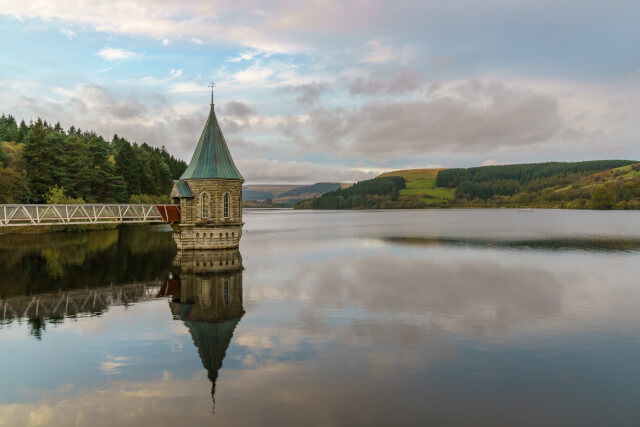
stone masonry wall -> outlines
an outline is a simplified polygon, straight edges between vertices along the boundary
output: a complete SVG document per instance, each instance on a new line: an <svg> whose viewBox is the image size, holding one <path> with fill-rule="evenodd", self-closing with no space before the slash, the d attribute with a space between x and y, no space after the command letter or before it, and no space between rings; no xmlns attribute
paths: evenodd
<svg viewBox="0 0 640 427"><path fill-rule="evenodd" d="M242 234L242 224L233 224L216 226L210 225L203 226L183 225L173 225L174 232L173 237L175 242L179 250L200 249L230 249L237 248Z"/></svg>
<svg viewBox="0 0 640 427"><path fill-rule="evenodd" d="M185 200L184 207L181 203L181 224L215 225L230 224L242 224L242 181L234 180L212 179L188 179L186 181L194 194L194 198ZM201 218L201 194L206 191L209 195L209 218ZM230 197L229 212L229 218L224 218L223 205L223 198L225 193L229 193Z"/></svg>

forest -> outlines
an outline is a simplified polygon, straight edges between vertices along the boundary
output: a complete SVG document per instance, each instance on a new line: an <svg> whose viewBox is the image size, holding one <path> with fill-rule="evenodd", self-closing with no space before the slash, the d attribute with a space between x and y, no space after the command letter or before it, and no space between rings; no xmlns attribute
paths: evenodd
<svg viewBox="0 0 640 427"><path fill-rule="evenodd" d="M388 207L389 203L398 199L400 190L405 189L405 179L397 176L391 177L380 177L369 180L359 182L350 187L329 192L311 200L301 202L301 203L295 207L302 208L323 209L362 209L383 208Z"/></svg>
<svg viewBox="0 0 640 427"><path fill-rule="evenodd" d="M116 135L109 141L92 131L84 131L73 126L66 130L59 123L51 124L39 118L28 124L22 121L18 124L13 116L3 114L0 118L0 203L115 203L145 203L168 202L168 196L173 180L178 178L186 168L186 163L170 155L164 146L160 148L152 147L145 143L139 144Z"/></svg>
<svg viewBox="0 0 640 427"><path fill-rule="evenodd" d="M571 162L555 162L476 167L464 169L447 169L439 172L435 183L437 187L457 188L456 195L469 198L489 199L495 196L511 196L522 191L536 191L542 188L551 187L559 185L567 185L588 174L629 165L635 163L634 161L620 160L599 160L595 161Z"/></svg>

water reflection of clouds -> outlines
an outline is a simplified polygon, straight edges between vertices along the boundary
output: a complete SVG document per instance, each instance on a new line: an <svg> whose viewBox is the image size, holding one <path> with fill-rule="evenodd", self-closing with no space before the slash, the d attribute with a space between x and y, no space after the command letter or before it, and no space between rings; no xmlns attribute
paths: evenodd
<svg viewBox="0 0 640 427"><path fill-rule="evenodd" d="M130 365L128 362L130 358L125 356L109 356L107 355L104 361L100 365L99 369L105 374L110 375L123 373L122 372L121 368Z"/></svg>
<svg viewBox="0 0 640 427"><path fill-rule="evenodd" d="M32 403L19 403L0 406L0 425L8 425L2 424L2 420L10 420L11 425L63 427L75 425L89 425L96 427L122 425L159 426L192 425L201 425L210 420L211 399L209 394L210 384L204 374L191 378L174 380L165 376L154 381L137 382L133 381L115 381L104 387L90 390L85 390L74 387L63 392L53 393L40 401Z"/></svg>
<svg viewBox="0 0 640 427"><path fill-rule="evenodd" d="M369 235L358 237L344 228L329 236L331 229L327 224L317 233L285 230L286 238L271 232L248 234L243 241L244 315L228 338L222 369L215 368L215 417L211 419L211 383L204 371L206 357L182 321L171 320L166 300L114 308L100 317L58 325L40 344L55 340L57 346L73 348L80 338L93 353L75 357L72 351L65 363L85 373L121 372L56 392L38 382L38 393L0 406L0 418L27 425L31 419L46 425L197 425L245 425L424 424L424 417L437 424L471 423L480 414L488 424L520 424L523 419L543 425L540 415L561 407L559 415L571 413L582 401L576 384L589 386L584 377L594 378L597 388L608 383L591 372L604 360L601 353L632 354L640 313L636 309L640 304L640 254L632 251L615 256L599 251L538 251L480 244L448 244L437 240L426 245L389 240ZM34 341L5 342L24 355ZM25 330L15 326L3 331L3 338ZM49 354L32 356L35 364L51 358ZM608 377L617 372L613 369L601 370ZM598 345L617 334L616 340ZM14 364L6 354L0 358Z"/></svg>
<svg viewBox="0 0 640 427"><path fill-rule="evenodd" d="M260 301L259 306L272 299L306 302L302 307L293 307L299 319L312 333L331 326L326 320L328 308L337 308L346 319L360 316L359 310L379 322L383 312L394 313L435 330L444 330L477 336L489 336L536 332L556 333L585 326L585 322L599 323L603 317L615 321L611 314L622 308L622 314L631 315L623 309L632 307L640 295L635 286L640 270L637 256L612 257L581 253L566 253L555 257L534 253L522 257L520 252L475 250L467 248L416 248L399 256L393 248L383 247L376 251L364 254L356 250L352 257L341 253L320 263L302 260L282 246L275 251L282 257L291 259L286 271L271 263L254 263L250 255L247 261L247 286L245 293L249 299Z"/></svg>

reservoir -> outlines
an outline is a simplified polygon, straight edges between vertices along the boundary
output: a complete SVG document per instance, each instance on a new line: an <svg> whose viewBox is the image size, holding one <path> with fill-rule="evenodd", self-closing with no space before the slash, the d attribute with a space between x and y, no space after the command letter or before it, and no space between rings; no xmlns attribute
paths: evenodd
<svg viewBox="0 0 640 427"><path fill-rule="evenodd" d="M637 425L640 413L640 216L635 211L497 210L292 211L275 210L244 210L244 228L239 250L178 252L168 225L124 226L113 230L0 236L0 426L80 426L343 425Z"/></svg>

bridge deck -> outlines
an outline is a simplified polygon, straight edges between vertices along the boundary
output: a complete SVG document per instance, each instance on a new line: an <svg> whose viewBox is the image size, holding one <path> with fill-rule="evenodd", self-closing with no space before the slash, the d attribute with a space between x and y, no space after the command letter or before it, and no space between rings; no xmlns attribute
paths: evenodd
<svg viewBox="0 0 640 427"><path fill-rule="evenodd" d="M178 222L180 218L180 210L179 205L120 204L15 204L13 205L0 205L0 227L23 226L36 226L100 224L141 223L157 223Z"/></svg>

